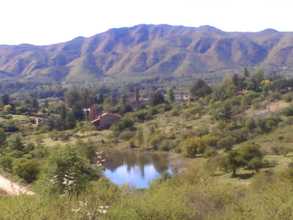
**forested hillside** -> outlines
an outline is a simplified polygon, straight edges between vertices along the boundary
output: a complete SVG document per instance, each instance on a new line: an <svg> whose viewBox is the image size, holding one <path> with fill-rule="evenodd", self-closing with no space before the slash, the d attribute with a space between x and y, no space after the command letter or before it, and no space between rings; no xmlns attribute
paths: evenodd
<svg viewBox="0 0 293 220"><path fill-rule="evenodd" d="M209 26L204 26L196 28L180 26L160 25L138 25L133 27L113 29L88 38L79 37L67 42L44 46L36 46L27 44L12 46L4 45L0 46L0 77L14 80L24 79L48 81L77 82L100 80L106 76L115 77L122 79L128 76L144 77L151 76L177 76L205 74L211 72L215 75L229 71L238 72L245 67L251 68L260 67L270 72L281 72L288 73L293 67L292 53L293 49L293 34L280 32L270 29L259 32L248 33L232 32L225 32Z"/></svg>
<svg viewBox="0 0 293 220"><path fill-rule="evenodd" d="M0 98L0 174L25 187L24 194L18 196L4 188L0 189L0 219L37 219L125 219L129 220L228 219L293 219L292 199L292 163L293 141L292 136L293 124L293 80L278 76L266 76L263 71L251 72L245 70L242 74L226 76L221 83L211 84L202 79L193 80L189 86L178 85L164 87L159 83L155 84L145 81L118 88L106 87L50 87L50 93L35 92L20 94L2 94ZM130 185L120 185L106 172L114 172L120 169L119 158L123 158L122 165L127 167L123 172L124 176L137 170L142 178L149 173L152 165L159 174L144 188L136 188ZM107 128L100 128L97 123L110 115L120 116Z"/></svg>

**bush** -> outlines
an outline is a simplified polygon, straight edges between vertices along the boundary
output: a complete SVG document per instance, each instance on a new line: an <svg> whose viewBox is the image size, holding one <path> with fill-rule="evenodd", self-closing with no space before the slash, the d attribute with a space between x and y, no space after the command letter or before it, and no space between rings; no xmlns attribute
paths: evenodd
<svg viewBox="0 0 293 220"><path fill-rule="evenodd" d="M149 143L152 147L153 149L158 150L161 143L165 138L164 136L159 133L151 135L150 140L149 138Z"/></svg>
<svg viewBox="0 0 293 220"><path fill-rule="evenodd" d="M39 174L40 168L38 162L34 160L22 159L16 161L13 167L13 172L17 175L23 179L28 183L30 183L36 180L37 178L38 172Z"/></svg>
<svg viewBox="0 0 293 220"><path fill-rule="evenodd" d="M282 113L286 116L293 116L293 106L292 105L284 109Z"/></svg>
<svg viewBox="0 0 293 220"><path fill-rule="evenodd" d="M3 146L6 141L6 135L3 129L0 128L0 148L2 144Z"/></svg>
<svg viewBox="0 0 293 220"><path fill-rule="evenodd" d="M190 157L193 158L199 155L199 154L203 154L205 150L206 146L203 141L199 138L189 138L181 143L180 146L181 147L183 152L186 157Z"/></svg>
<svg viewBox="0 0 293 220"><path fill-rule="evenodd" d="M5 171L10 172L12 171L13 163L13 158L12 158L8 156L4 156L0 158L0 165Z"/></svg>
<svg viewBox="0 0 293 220"><path fill-rule="evenodd" d="M114 132L118 134L127 129L133 129L134 123L131 119L127 118L123 118L123 119L116 123L113 127Z"/></svg>
<svg viewBox="0 0 293 220"><path fill-rule="evenodd" d="M151 113L145 109L141 109L143 110L140 110L135 113L135 117L136 117L138 121L142 122L147 120L151 120L153 118Z"/></svg>
<svg viewBox="0 0 293 220"><path fill-rule="evenodd" d="M22 138L18 135L14 135L16 136L11 136L8 140L8 146L10 149L11 150L23 151L25 147L24 143L22 142Z"/></svg>
<svg viewBox="0 0 293 220"><path fill-rule="evenodd" d="M150 104L153 106L154 106L165 103L165 99L163 94L162 91L155 91L151 96L150 100Z"/></svg>
<svg viewBox="0 0 293 220"><path fill-rule="evenodd" d="M68 147L59 151L50 158L49 169L47 173L48 179L47 177L47 182L51 183L51 192L56 193L62 193L60 194L66 193L70 195L78 194L85 190L90 180L97 179L99 174L97 170L90 166L89 160L87 158L80 154L79 150L75 148L66 146Z"/></svg>
<svg viewBox="0 0 293 220"><path fill-rule="evenodd" d="M216 135L210 134L206 134L208 135L205 135L201 137L201 141L202 141L204 145L212 147L216 147L217 145L217 143L219 139Z"/></svg>
<svg viewBox="0 0 293 220"><path fill-rule="evenodd" d="M283 100L287 102L291 102L293 99L293 93L288 93L282 96L282 98Z"/></svg>
<svg viewBox="0 0 293 220"><path fill-rule="evenodd" d="M159 150L165 151L169 151L174 148L175 148L175 147L174 143L170 140L165 139L162 141L161 142L159 146Z"/></svg>
<svg viewBox="0 0 293 220"><path fill-rule="evenodd" d="M129 140L134 137L135 133L133 131L125 130L126 131L122 131L119 136L119 138L126 141Z"/></svg>
<svg viewBox="0 0 293 220"><path fill-rule="evenodd" d="M259 148L260 148L258 145L254 144L248 144L241 147L236 150L233 150L228 153L225 159L224 168L229 171L232 171L232 176L236 176L236 172L238 168L243 167L257 171L263 166L263 155Z"/></svg>
<svg viewBox="0 0 293 220"><path fill-rule="evenodd" d="M13 122L13 120L9 120L8 122L3 124L2 126L5 131L8 132L14 132L18 131L17 125L16 127L14 120Z"/></svg>
<svg viewBox="0 0 293 220"><path fill-rule="evenodd" d="M229 135L225 137L223 137L223 138L219 140L217 144L219 148L223 148L227 150L230 150L236 142L236 140L233 136Z"/></svg>

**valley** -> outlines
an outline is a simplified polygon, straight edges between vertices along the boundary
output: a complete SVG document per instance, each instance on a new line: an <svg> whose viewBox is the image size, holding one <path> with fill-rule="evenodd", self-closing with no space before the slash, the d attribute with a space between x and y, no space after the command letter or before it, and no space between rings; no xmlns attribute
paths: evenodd
<svg viewBox="0 0 293 220"><path fill-rule="evenodd" d="M53 87L37 87L9 94L1 94L0 101L0 172L11 180L0 178L1 193L0 198L1 218L8 219L82 219L89 214L100 219L151 219L159 220L166 219L237 219L244 216L248 219L290 219L291 213L292 174L293 141L292 136L293 95L292 90L293 86L292 79L279 75L270 75L261 70L253 72L245 69L239 74L227 74L221 82L209 82L203 79L193 79L188 83L145 80L118 86L93 86L60 85ZM274 210L268 213L268 206Z"/></svg>

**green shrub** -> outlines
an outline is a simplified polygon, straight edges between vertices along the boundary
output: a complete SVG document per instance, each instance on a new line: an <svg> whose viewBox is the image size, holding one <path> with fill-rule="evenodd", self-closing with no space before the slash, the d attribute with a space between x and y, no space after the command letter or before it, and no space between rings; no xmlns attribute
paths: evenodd
<svg viewBox="0 0 293 220"><path fill-rule="evenodd" d="M227 150L233 149L232 148L233 146L236 142L236 138L231 135L227 135L229 136L224 137L219 140L217 144L219 148L223 148Z"/></svg>
<svg viewBox="0 0 293 220"><path fill-rule="evenodd" d="M50 184L50 191L54 193L62 193L60 194L66 193L70 195L78 194L85 190L90 181L99 178L99 171L90 166L89 160L84 156L80 154L80 151L76 148L67 146L65 149L62 149L55 153L50 159L49 167L47 173L47 180Z"/></svg>
<svg viewBox="0 0 293 220"><path fill-rule="evenodd" d="M134 127L134 123L131 119L127 118L124 118L122 119L113 126L113 129L116 134L118 134L127 129L133 129Z"/></svg>
<svg viewBox="0 0 293 220"><path fill-rule="evenodd" d="M13 172L17 175L23 179L28 183L30 183L36 180L37 178L37 176L40 170L40 167L38 162L34 160L22 159L18 159L20 160L16 160L13 166Z"/></svg>
<svg viewBox="0 0 293 220"><path fill-rule="evenodd" d="M0 165L5 171L10 172L12 171L13 165L13 158L9 156L2 156L0 159Z"/></svg>
<svg viewBox="0 0 293 220"><path fill-rule="evenodd" d="M6 141L6 135L3 129L1 127L0 129L0 149L2 146L2 144L3 146Z"/></svg>
<svg viewBox="0 0 293 220"><path fill-rule="evenodd" d="M282 113L287 116L293 116L293 106L292 105L288 107L283 110Z"/></svg>
<svg viewBox="0 0 293 220"><path fill-rule="evenodd" d="M206 148L206 146L204 142L199 138L189 138L185 140L180 144L180 148L181 146L183 153L184 151L184 156L193 158L201 154L203 154Z"/></svg>
<svg viewBox="0 0 293 220"><path fill-rule="evenodd" d="M124 131L123 131L119 134L119 138L123 140L127 140L125 141L129 140L134 137L135 133L134 131L126 130Z"/></svg>

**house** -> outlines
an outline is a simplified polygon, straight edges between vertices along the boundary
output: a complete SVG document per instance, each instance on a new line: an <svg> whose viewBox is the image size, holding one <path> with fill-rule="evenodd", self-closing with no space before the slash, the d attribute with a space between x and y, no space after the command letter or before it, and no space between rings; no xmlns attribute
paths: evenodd
<svg viewBox="0 0 293 220"><path fill-rule="evenodd" d="M189 93L187 92L175 92L175 93L174 97L176 102L183 102L190 101L191 98Z"/></svg>
<svg viewBox="0 0 293 220"><path fill-rule="evenodd" d="M96 127L96 128L100 130L105 129L107 129L111 127L114 123L118 122L121 118L122 117L118 114L112 113L104 113L100 115L95 119L90 122Z"/></svg>
<svg viewBox="0 0 293 220"><path fill-rule="evenodd" d="M93 105L89 108L84 108L83 110L86 120L90 120L91 121L95 119L102 113L100 109L99 109L97 105Z"/></svg>
<svg viewBox="0 0 293 220"><path fill-rule="evenodd" d="M45 124L48 120L44 117L38 116L34 116L30 118L30 120L35 127L38 127Z"/></svg>

